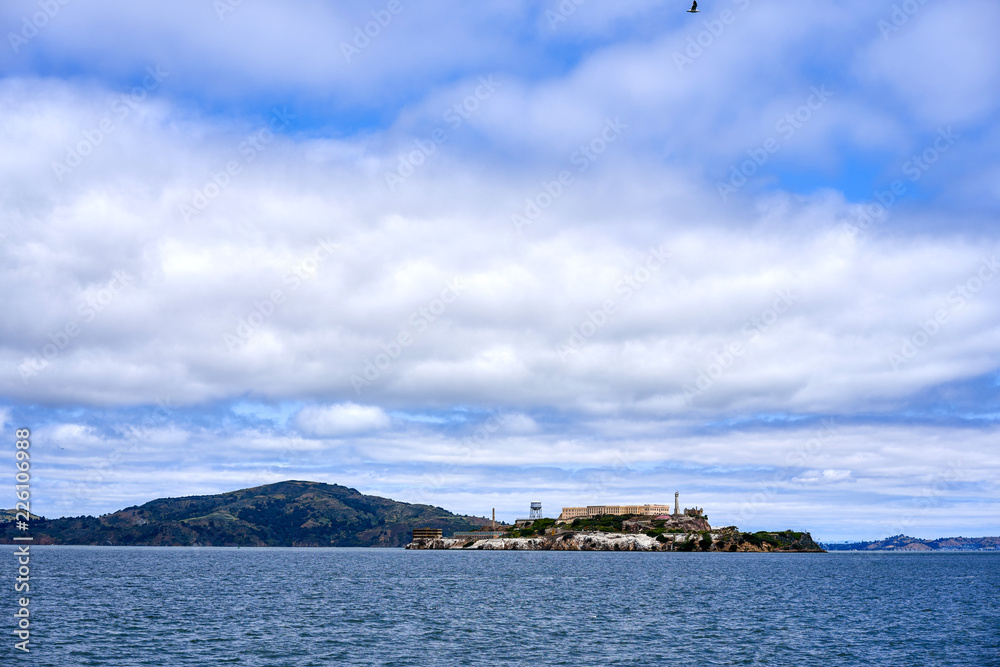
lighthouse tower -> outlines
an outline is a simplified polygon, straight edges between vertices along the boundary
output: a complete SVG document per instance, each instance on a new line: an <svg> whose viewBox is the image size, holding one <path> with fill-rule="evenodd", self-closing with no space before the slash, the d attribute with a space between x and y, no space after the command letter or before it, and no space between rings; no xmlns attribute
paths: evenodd
<svg viewBox="0 0 1000 667"><path fill-rule="evenodd" d="M680 515L679 504L679 492L675 491L675 499L674 516L678 516Z"/></svg>

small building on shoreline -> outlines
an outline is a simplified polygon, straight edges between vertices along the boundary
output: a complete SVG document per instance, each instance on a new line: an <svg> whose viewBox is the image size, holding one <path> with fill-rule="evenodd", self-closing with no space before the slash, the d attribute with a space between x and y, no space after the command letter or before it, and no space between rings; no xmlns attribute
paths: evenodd
<svg viewBox="0 0 1000 667"><path fill-rule="evenodd" d="M439 528L412 528L412 540L425 539L441 539L443 536L443 530Z"/></svg>

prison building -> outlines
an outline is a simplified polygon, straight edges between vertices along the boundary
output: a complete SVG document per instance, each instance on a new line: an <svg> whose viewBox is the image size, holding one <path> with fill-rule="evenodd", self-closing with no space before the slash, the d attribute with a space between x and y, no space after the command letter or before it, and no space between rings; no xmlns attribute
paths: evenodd
<svg viewBox="0 0 1000 667"><path fill-rule="evenodd" d="M572 507L563 507L558 520L571 520L582 517L591 517L603 515L642 515L653 516L670 513L671 509L669 505L659 504L646 504L642 505L628 505Z"/></svg>

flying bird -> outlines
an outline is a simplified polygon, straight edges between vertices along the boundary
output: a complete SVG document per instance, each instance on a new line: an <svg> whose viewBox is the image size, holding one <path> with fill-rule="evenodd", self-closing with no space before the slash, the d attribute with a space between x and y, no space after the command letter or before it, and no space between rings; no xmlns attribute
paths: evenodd
<svg viewBox="0 0 1000 667"><path fill-rule="evenodd" d="M698 13L697 4L698 6L697 0L694 0L692 6L689 10L686 11L689 13Z"/></svg>

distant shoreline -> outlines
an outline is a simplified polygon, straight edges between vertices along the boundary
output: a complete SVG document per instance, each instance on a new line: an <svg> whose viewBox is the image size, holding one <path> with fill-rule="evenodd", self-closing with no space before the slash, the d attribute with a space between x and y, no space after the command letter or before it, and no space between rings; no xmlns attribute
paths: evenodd
<svg viewBox="0 0 1000 667"><path fill-rule="evenodd" d="M932 539L921 539L900 534L876 541L832 542L821 544L829 551L921 552L1000 551L1000 537L992 536L967 538L963 537L951 537Z"/></svg>

